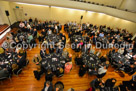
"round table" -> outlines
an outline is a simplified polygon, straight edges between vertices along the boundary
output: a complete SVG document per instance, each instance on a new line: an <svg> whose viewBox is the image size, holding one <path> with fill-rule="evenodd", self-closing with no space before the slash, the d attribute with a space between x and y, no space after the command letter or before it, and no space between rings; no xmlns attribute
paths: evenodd
<svg viewBox="0 0 136 91"><path fill-rule="evenodd" d="M83 37L80 35L75 35L71 37L71 41L72 43L76 41L74 40L77 40L77 42L83 41Z"/></svg>
<svg viewBox="0 0 136 91"><path fill-rule="evenodd" d="M47 37L46 35L46 39L49 43L50 40L55 43L56 43L60 42L58 41L61 40L60 36L55 34L49 34Z"/></svg>
<svg viewBox="0 0 136 91"><path fill-rule="evenodd" d="M52 71L56 71L58 67L62 67L63 68L65 64L66 60L65 62L65 58L58 54L54 53L55 54L50 54L46 56L46 57L42 59L41 64L42 67L46 70L51 69Z"/></svg>
<svg viewBox="0 0 136 91"><path fill-rule="evenodd" d="M83 58L83 63L89 68L98 68L98 67L101 62L99 58L99 57L94 54L90 53L92 54L82 54Z"/></svg>

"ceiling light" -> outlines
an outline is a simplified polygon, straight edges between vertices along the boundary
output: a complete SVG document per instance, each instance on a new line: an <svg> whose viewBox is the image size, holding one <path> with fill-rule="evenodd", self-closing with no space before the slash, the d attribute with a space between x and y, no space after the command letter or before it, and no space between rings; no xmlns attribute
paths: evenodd
<svg viewBox="0 0 136 91"><path fill-rule="evenodd" d="M48 7L50 6L46 5L34 4L25 3L15 2L18 4L30 5L39 6Z"/></svg>
<svg viewBox="0 0 136 91"><path fill-rule="evenodd" d="M68 9L75 10L84 11L86 10L76 9L63 7L54 6L50 6L56 8L58 8Z"/></svg>

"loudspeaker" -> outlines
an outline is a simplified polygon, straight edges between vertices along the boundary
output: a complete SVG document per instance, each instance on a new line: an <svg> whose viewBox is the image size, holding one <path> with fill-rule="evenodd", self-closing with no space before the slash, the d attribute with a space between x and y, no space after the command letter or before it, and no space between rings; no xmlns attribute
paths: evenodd
<svg viewBox="0 0 136 91"><path fill-rule="evenodd" d="M83 19L83 15L82 14L81 19Z"/></svg>
<svg viewBox="0 0 136 91"><path fill-rule="evenodd" d="M6 12L6 16L9 16L9 13L6 9L5 14Z"/></svg>

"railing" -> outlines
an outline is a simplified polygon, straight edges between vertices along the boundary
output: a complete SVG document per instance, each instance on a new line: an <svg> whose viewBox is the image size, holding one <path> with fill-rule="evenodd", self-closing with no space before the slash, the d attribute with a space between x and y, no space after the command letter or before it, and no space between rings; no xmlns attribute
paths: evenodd
<svg viewBox="0 0 136 91"><path fill-rule="evenodd" d="M10 26L6 25L7 26L3 25L0 25L0 46L6 38L5 34L6 35L9 31L10 32L11 29Z"/></svg>
<svg viewBox="0 0 136 91"><path fill-rule="evenodd" d="M91 4L102 6L103 6L116 9L128 12L135 13L136 13L136 11L132 11L127 9L120 9L115 6L107 5L97 3L88 1L82 0L69 0L72 1L81 2Z"/></svg>

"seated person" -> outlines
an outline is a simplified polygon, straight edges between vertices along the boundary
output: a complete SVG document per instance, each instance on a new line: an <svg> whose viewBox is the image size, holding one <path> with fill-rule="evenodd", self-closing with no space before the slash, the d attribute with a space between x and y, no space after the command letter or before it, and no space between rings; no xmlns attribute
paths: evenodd
<svg viewBox="0 0 136 91"><path fill-rule="evenodd" d="M68 57L69 53L67 51L63 51L62 54L63 57L66 58Z"/></svg>
<svg viewBox="0 0 136 91"><path fill-rule="evenodd" d="M112 78L111 79L107 79L105 83L105 87L110 87L112 89L114 86L116 82L116 79Z"/></svg>
<svg viewBox="0 0 136 91"><path fill-rule="evenodd" d="M32 60L34 63L39 64L39 63L42 59L40 55L36 54L35 55Z"/></svg>
<svg viewBox="0 0 136 91"><path fill-rule="evenodd" d="M2 43L2 48L5 49L7 49L10 45L11 41L7 36L6 40Z"/></svg>
<svg viewBox="0 0 136 91"><path fill-rule="evenodd" d="M49 52L50 54L54 53L54 49L52 45L50 45L49 48Z"/></svg>
<svg viewBox="0 0 136 91"><path fill-rule="evenodd" d="M78 57L75 58L76 65L83 65L83 58L81 54L79 54Z"/></svg>
<svg viewBox="0 0 136 91"><path fill-rule="evenodd" d="M43 28L41 34L42 40L45 38L46 34L45 28L44 30Z"/></svg>
<svg viewBox="0 0 136 91"><path fill-rule="evenodd" d="M37 67L37 68L38 69L33 71L34 75L37 80L40 80L41 75L47 72L48 71L44 70L46 69L41 66L41 61Z"/></svg>
<svg viewBox="0 0 136 91"><path fill-rule="evenodd" d="M42 45L45 46L49 45L48 44L48 41L44 38Z"/></svg>
<svg viewBox="0 0 136 91"><path fill-rule="evenodd" d="M66 62L71 62L72 60L72 54L68 54L70 55L66 58Z"/></svg>
<svg viewBox="0 0 136 91"><path fill-rule="evenodd" d="M52 70L48 70L45 77L46 81L48 81L52 82L53 73L50 71Z"/></svg>
<svg viewBox="0 0 136 91"><path fill-rule="evenodd" d="M94 47L90 49L90 53L94 54L95 52L95 47Z"/></svg>
<svg viewBox="0 0 136 91"><path fill-rule="evenodd" d="M45 51L43 47L40 51L40 55L43 59L44 58L46 54L46 49Z"/></svg>
<svg viewBox="0 0 136 91"><path fill-rule="evenodd" d="M50 34L52 34L52 30L50 28L47 32L48 36Z"/></svg>
<svg viewBox="0 0 136 91"><path fill-rule="evenodd" d="M105 75L107 71L106 66L102 66L98 69L98 73L97 77L100 78L101 78Z"/></svg>
<svg viewBox="0 0 136 91"><path fill-rule="evenodd" d="M72 62L67 62L65 65L65 73L69 73L71 71L72 67Z"/></svg>
<svg viewBox="0 0 136 91"><path fill-rule="evenodd" d="M64 87L64 85L61 81L57 81L59 82L56 82L54 88L55 86L55 91L63 91Z"/></svg>
<svg viewBox="0 0 136 91"><path fill-rule="evenodd" d="M126 48L127 53L131 53L133 48L131 47L127 49Z"/></svg>
<svg viewBox="0 0 136 91"><path fill-rule="evenodd" d="M53 86L51 82L49 81L48 81L44 83L44 89L43 87L42 91L53 91Z"/></svg>
<svg viewBox="0 0 136 91"><path fill-rule="evenodd" d="M97 38L96 34L93 38L93 44L96 44Z"/></svg>
<svg viewBox="0 0 136 91"><path fill-rule="evenodd" d="M103 32L99 34L99 37L104 37L104 33Z"/></svg>
<svg viewBox="0 0 136 91"><path fill-rule="evenodd" d="M124 69L122 70L126 73L131 73L129 72L133 71L133 65L128 66L130 65L124 65L123 67Z"/></svg>
<svg viewBox="0 0 136 91"><path fill-rule="evenodd" d="M40 33L38 37L39 43L42 43L43 39L42 41L42 35Z"/></svg>
<svg viewBox="0 0 136 91"><path fill-rule="evenodd" d="M125 56L129 59L132 59L133 55L132 51L131 53L127 53Z"/></svg>
<svg viewBox="0 0 136 91"><path fill-rule="evenodd" d="M81 65L83 66L80 66L79 72L79 76L82 77L83 77L87 70L87 67L85 65Z"/></svg>
<svg viewBox="0 0 136 91"><path fill-rule="evenodd" d="M64 73L64 69L59 67L58 67L56 72L56 76L59 77L61 77Z"/></svg>
<svg viewBox="0 0 136 91"><path fill-rule="evenodd" d="M120 48L118 51L118 53L122 54L123 56L124 52L124 48Z"/></svg>
<svg viewBox="0 0 136 91"><path fill-rule="evenodd" d="M81 40L79 44L79 45L83 46L83 40Z"/></svg>
<svg viewBox="0 0 136 91"><path fill-rule="evenodd" d="M18 58L17 63L19 66L19 68L23 68L25 66L26 62L25 56L24 55L22 56L18 55L19 60Z"/></svg>
<svg viewBox="0 0 136 91"><path fill-rule="evenodd" d="M12 72L15 74L17 74L18 69L19 71L19 66L16 64L12 64Z"/></svg>
<svg viewBox="0 0 136 91"><path fill-rule="evenodd" d="M25 50L21 49L20 48L18 55L23 56L25 56L26 59L26 55L27 55Z"/></svg>
<svg viewBox="0 0 136 91"><path fill-rule="evenodd" d="M125 85L121 83L118 88L119 88L119 91L128 91L128 89Z"/></svg>
<svg viewBox="0 0 136 91"><path fill-rule="evenodd" d="M19 24L20 29L21 28L24 28L25 26L25 24L21 21Z"/></svg>
<svg viewBox="0 0 136 91"><path fill-rule="evenodd" d="M81 46L80 45L75 43L76 48L75 46L75 52L80 52Z"/></svg>
<svg viewBox="0 0 136 91"><path fill-rule="evenodd" d="M132 77L132 81L135 81L136 83L136 75L133 75Z"/></svg>
<svg viewBox="0 0 136 91"><path fill-rule="evenodd" d="M66 40L66 37L62 37L62 43L64 46L65 49Z"/></svg>
<svg viewBox="0 0 136 91"><path fill-rule="evenodd" d="M56 53L61 55L63 51L63 47L62 49L61 46L58 46L56 50Z"/></svg>
<svg viewBox="0 0 136 91"><path fill-rule="evenodd" d="M87 45L84 45L82 48L82 52L84 53L88 53Z"/></svg>
<svg viewBox="0 0 136 91"><path fill-rule="evenodd" d="M97 78L95 79L91 82L91 85L93 88L95 90L99 88L100 88L101 85L104 85L104 81L100 79Z"/></svg>
<svg viewBox="0 0 136 91"><path fill-rule="evenodd" d="M0 56L4 56L5 51L4 50L3 48L0 48Z"/></svg>
<svg viewBox="0 0 136 91"><path fill-rule="evenodd" d="M32 35L34 39L38 37L37 36L38 33L36 29L34 29L34 31Z"/></svg>
<svg viewBox="0 0 136 91"><path fill-rule="evenodd" d="M32 35L28 33L28 36L27 43L31 44L30 43L32 39L33 41L33 36Z"/></svg>
<svg viewBox="0 0 136 91"><path fill-rule="evenodd" d="M96 51L95 55L99 57L101 56L101 50L97 51Z"/></svg>
<svg viewBox="0 0 136 91"><path fill-rule="evenodd" d="M100 59L102 63L105 62L106 62L106 55L102 56L101 55Z"/></svg>

